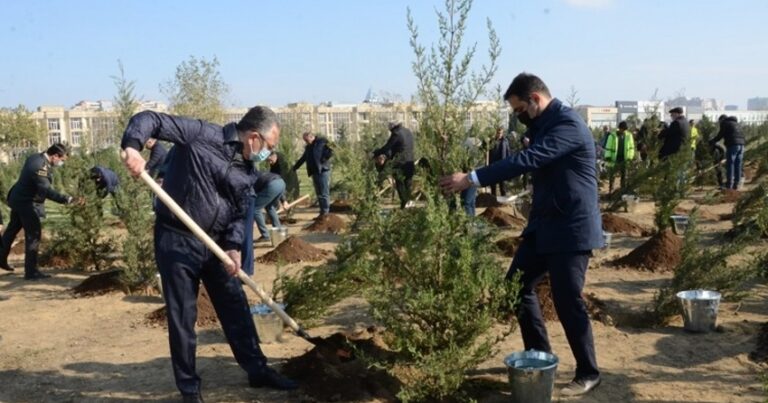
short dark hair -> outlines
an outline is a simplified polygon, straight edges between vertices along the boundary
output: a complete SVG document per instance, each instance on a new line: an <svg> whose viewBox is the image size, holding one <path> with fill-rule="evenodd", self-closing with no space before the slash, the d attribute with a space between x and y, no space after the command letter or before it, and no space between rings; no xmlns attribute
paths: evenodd
<svg viewBox="0 0 768 403"><path fill-rule="evenodd" d="M68 155L68 150L66 146L64 144L60 143L56 143L52 145L46 150L46 154L50 156L57 155L60 157L64 157L64 156Z"/></svg>
<svg viewBox="0 0 768 403"><path fill-rule="evenodd" d="M621 121L618 126L619 129L624 129L624 130L628 129L628 125L626 121Z"/></svg>
<svg viewBox="0 0 768 403"><path fill-rule="evenodd" d="M262 134L266 134L273 125L279 125L277 116L270 108L263 106L255 106L248 110L248 111L236 125L237 129L242 132L251 131L257 131Z"/></svg>
<svg viewBox="0 0 768 403"><path fill-rule="evenodd" d="M504 94L504 99L509 100L513 95L523 100L528 100L533 92L539 92L551 97L549 89L543 81L538 76L524 72L516 76Z"/></svg>

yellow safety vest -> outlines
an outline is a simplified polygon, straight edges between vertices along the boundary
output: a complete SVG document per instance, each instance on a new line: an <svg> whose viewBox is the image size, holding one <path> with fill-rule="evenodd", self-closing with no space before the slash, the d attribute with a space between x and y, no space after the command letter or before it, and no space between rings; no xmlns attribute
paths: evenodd
<svg viewBox="0 0 768 403"><path fill-rule="evenodd" d="M608 136L606 143L604 154L604 160L609 164L615 164L618 153L618 143L619 141L617 132L611 132ZM624 161L630 161L634 159L635 153L635 146L632 134L625 130L624 137Z"/></svg>
<svg viewBox="0 0 768 403"><path fill-rule="evenodd" d="M691 126L691 135L690 133L691 141L691 147L694 151L695 150L699 135L699 131L698 130L695 126Z"/></svg>

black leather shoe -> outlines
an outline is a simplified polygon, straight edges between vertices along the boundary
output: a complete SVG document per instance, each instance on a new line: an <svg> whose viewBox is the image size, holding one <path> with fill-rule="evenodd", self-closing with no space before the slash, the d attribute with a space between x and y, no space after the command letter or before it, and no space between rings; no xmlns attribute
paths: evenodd
<svg viewBox="0 0 768 403"><path fill-rule="evenodd" d="M36 280L49 278L52 277L48 274L43 273L39 271L37 271L30 274L25 274L24 278L25 280L29 280L36 281Z"/></svg>
<svg viewBox="0 0 768 403"><path fill-rule="evenodd" d="M589 392L599 386L601 382L601 377L590 379L581 379L575 378L567 385L561 390L561 394L565 396L576 396L585 394Z"/></svg>
<svg viewBox="0 0 768 403"><path fill-rule="evenodd" d="M197 395L182 395L182 403L204 403L204 401L200 395L196 394Z"/></svg>
<svg viewBox="0 0 768 403"><path fill-rule="evenodd" d="M0 262L0 269L1 269L12 272L13 270L14 272L14 268L10 266L7 262Z"/></svg>
<svg viewBox="0 0 768 403"><path fill-rule="evenodd" d="M274 370L268 367L264 367L259 373L249 376L249 383L250 387L257 388L266 387L281 390L294 390L298 388L298 383L288 378L283 376Z"/></svg>

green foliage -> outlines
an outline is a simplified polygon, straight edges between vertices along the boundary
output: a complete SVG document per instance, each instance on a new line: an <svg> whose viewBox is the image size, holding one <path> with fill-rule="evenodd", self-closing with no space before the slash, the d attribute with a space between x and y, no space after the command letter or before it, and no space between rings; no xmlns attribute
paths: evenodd
<svg viewBox="0 0 768 403"><path fill-rule="evenodd" d="M12 158L27 154L27 150L36 150L40 143L43 142L46 131L32 117L32 112L28 110L22 104L14 108L0 110L0 148L9 153Z"/></svg>
<svg viewBox="0 0 768 403"><path fill-rule="evenodd" d="M742 289L746 282L755 277L755 264L736 266L729 266L727 259L743 250L747 243L745 238L738 238L732 242L717 246L701 248L700 233L696 227L695 212L691 216L691 221L686 232L681 262L674 270L674 276L670 283L661 288L655 296L652 309L657 323L664 324L672 317L680 313L680 307L676 295L680 291L700 289L715 290L721 293L725 299L737 299L744 296Z"/></svg>
<svg viewBox="0 0 768 403"><path fill-rule="evenodd" d="M69 257L72 266L84 270L94 269L98 271L109 267L114 260L114 255L117 249L114 241L106 231L104 212L104 200L98 193L95 183L90 177L89 171L93 164L93 159L80 156L69 157L66 167L67 177L72 180L65 188L68 193L82 199L84 203L72 204L65 206L66 223L55 231L50 250L45 253L54 256Z"/></svg>
<svg viewBox="0 0 768 403"><path fill-rule="evenodd" d="M751 240L755 240L762 236L768 235L768 186L765 182L761 182L751 190L743 194L734 207L732 220L733 224L733 229L727 234L731 237L737 237L741 236L749 238Z"/></svg>
<svg viewBox="0 0 768 403"><path fill-rule="evenodd" d="M435 174L434 181L437 177L465 169L468 163L468 157L461 146L466 137L465 117L481 95L487 95L487 87L498 69L497 62L501 52L499 40L489 20L487 24L489 35L488 64L481 67L479 73L470 70L476 50L475 43L465 49L463 42L472 0L445 0L445 12L436 11L440 36L435 44L428 48L419 42L419 30L408 10L408 28L411 36L410 43L415 55L413 69L418 83L417 98L425 107L419 126L418 146L421 154L428 158Z"/></svg>
<svg viewBox="0 0 768 403"><path fill-rule="evenodd" d="M124 266L119 279L126 289L133 290L141 288L153 282L157 271L154 256L154 247L153 234L154 220L152 214L152 202L149 189L140 181L129 176L125 170L121 168L118 172L121 182L121 188L113 200L115 209L121 221L125 226L127 234L122 240L122 249L123 257L122 262Z"/></svg>
<svg viewBox="0 0 768 403"><path fill-rule="evenodd" d="M182 62L176 69L175 77L161 86L161 92L169 98L171 111L175 114L218 123L224 123L225 117L223 101L229 90L219 71L219 61L214 57L212 61L201 58L190 56L188 60Z"/></svg>
<svg viewBox="0 0 768 403"><path fill-rule="evenodd" d="M687 149L683 148L681 151L672 156L670 156L665 160L659 162L660 170L659 174L650 184L653 188L653 195L656 209L654 216L654 223L659 233L669 227L670 223L670 216L674 214L675 209L690 190L690 185L689 170L691 163L691 156ZM684 143L683 147L687 147Z"/></svg>
<svg viewBox="0 0 768 403"><path fill-rule="evenodd" d="M122 239L123 267L120 277L121 283L129 290L139 289L154 281L156 266L154 255L152 201L150 192L140 180L130 177L122 166L113 168L119 175L121 186L120 191L116 193L113 199L114 207L127 232L126 236ZM120 65L120 77L114 79L116 94L114 102L118 118L116 129L119 135L124 131L137 105L137 101L134 95L134 82L126 80L123 73L122 65Z"/></svg>
<svg viewBox="0 0 768 403"><path fill-rule="evenodd" d="M449 397L455 393L464 381L464 373L490 357L495 339L487 334L503 307L511 307L517 298L519 283L502 280L504 273L494 256L490 230L481 229L475 220L450 210L442 196L428 193L426 208L399 210L390 217L374 223L363 232L367 247L374 251L388 251L371 254L366 261L373 286L366 292L374 318L386 328L385 340L399 355L396 365L388 367L396 375L405 367L409 376L402 380L404 385L399 397L404 401Z"/></svg>

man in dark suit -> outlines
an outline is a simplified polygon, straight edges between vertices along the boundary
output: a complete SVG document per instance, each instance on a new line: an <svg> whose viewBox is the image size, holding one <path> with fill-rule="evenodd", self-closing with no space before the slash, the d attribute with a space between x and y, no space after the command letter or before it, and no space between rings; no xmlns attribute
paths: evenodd
<svg viewBox="0 0 768 403"><path fill-rule="evenodd" d="M14 240L20 230L25 229L25 280L36 280L50 277L50 275L39 271L37 265L39 245L42 232L40 219L45 217L44 201L51 200L60 204L70 204L75 200L71 197L60 193L52 188L53 175L53 168L62 166L68 157L68 149L62 144L57 143L50 146L46 152L38 154L34 154L27 158L17 181L8 193L8 203L11 209L9 225L3 234L0 250L0 268L9 271L15 270L7 263L7 258Z"/></svg>
<svg viewBox="0 0 768 403"><path fill-rule="evenodd" d="M662 160L677 153L683 146L683 145L688 143L690 138L690 126L687 120L683 114L683 110L679 106L669 110L672 121L669 126L660 132L659 137L663 142L663 143L659 152L659 158Z"/></svg>
<svg viewBox="0 0 768 403"><path fill-rule="evenodd" d="M392 161L392 167L401 209L405 207L410 200L411 196L412 180L415 172L414 155L414 140L412 132L398 121L391 121L388 125L391 134L386 144L373 152L373 157L380 161L382 156L387 160Z"/></svg>
<svg viewBox="0 0 768 403"><path fill-rule="evenodd" d="M492 164L498 161L506 159L510 154L510 144L504 133L503 127L498 127L496 131L493 145L488 152L489 156L489 163ZM503 181L499 183L491 185L491 193L493 196L497 196L496 189L498 185L500 196L506 196L506 187Z"/></svg>
<svg viewBox="0 0 768 403"><path fill-rule="evenodd" d="M320 208L320 216L328 214L330 206L329 195L330 191L331 159L333 152L325 138L317 137L310 132L303 133L303 139L306 145L303 155L293 166L292 170L296 171L300 166L306 162L307 175L312 178L313 184Z"/></svg>
<svg viewBox="0 0 768 403"><path fill-rule="evenodd" d="M440 180L441 187L448 192L459 192L472 186L479 187L511 179L527 172L533 173L533 201L528 223L522 234L523 240L512 262L507 278L511 279L519 271L522 282L521 300L517 312L525 348L549 352L551 348L535 291L536 285L549 273L554 304L576 361L576 376L562 391L563 395L580 395L590 391L600 384L600 373L597 367L592 331L587 311L581 295L591 250L603 246L603 241L598 198L595 143L590 132L578 114L558 100L552 98L547 87L541 79L532 74L521 73L512 82L504 96L519 120L528 127L529 147L506 159L468 173L455 173Z"/></svg>

